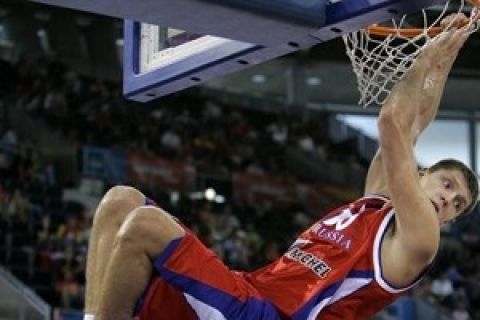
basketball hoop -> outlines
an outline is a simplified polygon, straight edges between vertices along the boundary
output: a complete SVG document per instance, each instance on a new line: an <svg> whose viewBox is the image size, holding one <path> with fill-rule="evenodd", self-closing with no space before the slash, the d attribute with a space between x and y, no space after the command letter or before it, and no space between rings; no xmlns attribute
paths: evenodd
<svg viewBox="0 0 480 320"><path fill-rule="evenodd" d="M470 1L474 6L466 8L465 0L461 0L460 4L453 9L451 1L447 2L441 12L433 19L424 8L420 14L414 16L413 27L410 17L414 15L404 15L399 19L393 19L386 24L372 25L366 28L343 36L347 54L352 62L353 70L356 76L358 89L361 95L359 103L365 107L372 104L382 105L388 96L394 84L398 82L408 70L421 50L432 38L453 27L466 29L472 33L478 30L480 26L478 20L480 0ZM469 16L461 20L457 19L448 19L449 14L455 13L459 14L466 11L470 11Z"/></svg>

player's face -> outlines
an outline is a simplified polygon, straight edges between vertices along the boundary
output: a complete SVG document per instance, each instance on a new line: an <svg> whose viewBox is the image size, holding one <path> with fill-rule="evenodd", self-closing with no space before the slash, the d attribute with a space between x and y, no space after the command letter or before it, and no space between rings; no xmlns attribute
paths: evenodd
<svg viewBox="0 0 480 320"><path fill-rule="evenodd" d="M423 171L421 174L421 184L431 201L438 215L439 221L441 224L447 222L455 218L465 210L470 204L472 200L466 181L461 171L457 170L441 169L434 172Z"/></svg>

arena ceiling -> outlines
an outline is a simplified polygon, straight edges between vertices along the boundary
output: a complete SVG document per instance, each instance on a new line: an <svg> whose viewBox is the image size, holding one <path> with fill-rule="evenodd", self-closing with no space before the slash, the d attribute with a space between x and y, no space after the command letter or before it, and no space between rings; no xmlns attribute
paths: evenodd
<svg viewBox="0 0 480 320"><path fill-rule="evenodd" d="M121 80L121 51L123 24L121 20L35 4L22 0L0 0L0 51L5 52L21 52L34 55L49 54L78 70L114 80ZM237 94L264 98L273 102L300 105L320 105L324 104L343 105L354 105L358 99L354 77L345 54L342 41L338 39L319 45L311 49L253 67L241 72L207 83L206 87ZM473 36L463 50L453 70L442 105L442 110L457 110L480 111L480 35Z"/></svg>

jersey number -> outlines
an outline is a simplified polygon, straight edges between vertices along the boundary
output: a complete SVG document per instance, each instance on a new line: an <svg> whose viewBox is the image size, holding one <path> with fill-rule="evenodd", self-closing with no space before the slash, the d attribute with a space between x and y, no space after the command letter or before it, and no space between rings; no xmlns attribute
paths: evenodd
<svg viewBox="0 0 480 320"><path fill-rule="evenodd" d="M345 208L347 209L343 209L341 213L322 222L325 225L331 226L335 225L335 229L336 231L340 231L346 228L354 222L355 220L359 215L359 213L355 214L352 212L350 208Z"/></svg>

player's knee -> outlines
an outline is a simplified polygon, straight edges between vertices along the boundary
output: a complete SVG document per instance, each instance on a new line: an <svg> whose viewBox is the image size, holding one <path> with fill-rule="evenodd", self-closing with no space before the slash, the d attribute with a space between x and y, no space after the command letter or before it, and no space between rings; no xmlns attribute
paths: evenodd
<svg viewBox="0 0 480 320"><path fill-rule="evenodd" d="M102 199L95 214L94 223L98 226L103 224L110 225L121 225L129 212L144 204L145 198L143 194L135 188L127 186L122 186L115 186L108 190Z"/></svg>
<svg viewBox="0 0 480 320"><path fill-rule="evenodd" d="M129 201L133 202L144 201L144 195L140 191L133 187L129 186L121 185L117 185L109 189L105 194L102 200L107 202L110 201Z"/></svg>
<svg viewBox="0 0 480 320"><path fill-rule="evenodd" d="M146 252L149 256L154 257L161 253L166 246L173 240L182 237L185 233L184 229L165 212L161 209L149 206L142 206L132 211L125 220L118 232L115 240L115 244L123 249L129 248L135 250L139 249Z"/></svg>

